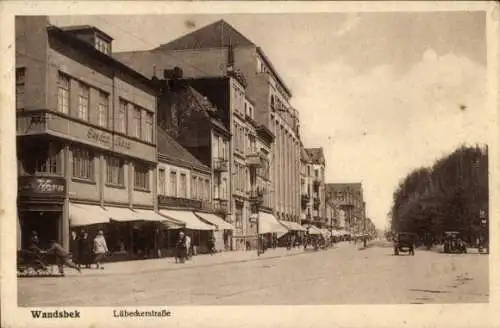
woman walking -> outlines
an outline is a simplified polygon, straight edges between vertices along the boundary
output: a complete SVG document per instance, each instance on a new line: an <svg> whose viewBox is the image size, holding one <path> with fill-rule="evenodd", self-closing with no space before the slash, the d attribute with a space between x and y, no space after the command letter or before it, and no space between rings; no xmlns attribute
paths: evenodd
<svg viewBox="0 0 500 328"><path fill-rule="evenodd" d="M70 251L73 263L79 267L80 267L80 257L81 259L80 252L80 239L75 231L71 231L70 244Z"/></svg>
<svg viewBox="0 0 500 328"><path fill-rule="evenodd" d="M103 259L108 251L108 250L105 238L102 230L99 230L98 234L97 235L94 240L94 250L95 256L94 261L95 265L96 263L97 269L104 269L104 268L101 264L102 259Z"/></svg>
<svg viewBox="0 0 500 328"><path fill-rule="evenodd" d="M80 258L79 262L80 264L85 266L85 268L90 268L93 261L93 248L92 241L90 238L88 233L82 230L82 231L80 239Z"/></svg>

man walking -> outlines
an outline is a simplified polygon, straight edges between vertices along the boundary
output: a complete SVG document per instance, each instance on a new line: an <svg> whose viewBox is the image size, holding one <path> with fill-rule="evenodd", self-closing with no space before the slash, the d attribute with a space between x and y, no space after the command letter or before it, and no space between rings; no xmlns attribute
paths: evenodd
<svg viewBox="0 0 500 328"><path fill-rule="evenodd" d="M185 238L186 257L186 260L188 260L190 259L192 255L191 248L191 240L190 236L186 235Z"/></svg>

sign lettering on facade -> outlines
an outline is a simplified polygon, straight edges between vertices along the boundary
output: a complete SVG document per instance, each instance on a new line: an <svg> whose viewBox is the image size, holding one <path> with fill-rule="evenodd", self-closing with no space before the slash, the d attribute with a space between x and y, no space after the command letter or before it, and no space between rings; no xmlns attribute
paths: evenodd
<svg viewBox="0 0 500 328"><path fill-rule="evenodd" d="M120 148L128 150L130 150L131 146L131 142L130 141L118 136L115 136L114 145L116 148Z"/></svg>
<svg viewBox="0 0 500 328"><path fill-rule="evenodd" d="M109 147L111 144L111 135L107 134L107 133L90 128L87 134L87 138L88 138L99 144Z"/></svg>
<svg viewBox="0 0 500 328"><path fill-rule="evenodd" d="M66 182L64 178L54 177L49 178L47 177L20 177L19 180L18 189L21 194L33 194L37 195L58 196L64 196L66 188Z"/></svg>

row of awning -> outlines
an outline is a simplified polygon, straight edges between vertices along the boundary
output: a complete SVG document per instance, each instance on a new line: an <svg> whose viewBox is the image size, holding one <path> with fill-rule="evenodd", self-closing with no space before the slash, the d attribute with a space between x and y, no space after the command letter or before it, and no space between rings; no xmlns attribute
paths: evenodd
<svg viewBox="0 0 500 328"><path fill-rule="evenodd" d="M234 230L233 226L214 214L190 211L186 210L160 210L158 213L151 210L137 209L109 206L103 207L95 205L91 205L70 203L69 212L70 226L75 227L104 223L109 223L110 221L121 222L146 221L153 222L160 222L172 229L185 228L195 230Z"/></svg>

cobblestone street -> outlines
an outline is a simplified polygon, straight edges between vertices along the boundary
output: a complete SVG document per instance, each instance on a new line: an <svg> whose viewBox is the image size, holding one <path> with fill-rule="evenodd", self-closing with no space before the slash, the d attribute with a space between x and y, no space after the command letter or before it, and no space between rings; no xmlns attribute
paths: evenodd
<svg viewBox="0 0 500 328"><path fill-rule="evenodd" d="M18 300L20 306L79 306L186 305L254 305L345 304L423 303L488 302L488 256L475 254L447 255L431 251L417 251L415 256L392 256L392 247L382 242L376 242L361 251L356 245L344 243L333 249L318 252L298 250L287 251L283 249L271 250L258 259L254 252L220 254L213 256L198 256L185 265L171 263L172 259L110 264L104 271L85 271L80 275L72 273L65 278L31 278L19 279ZM297 266L305 269L296 270Z"/></svg>

